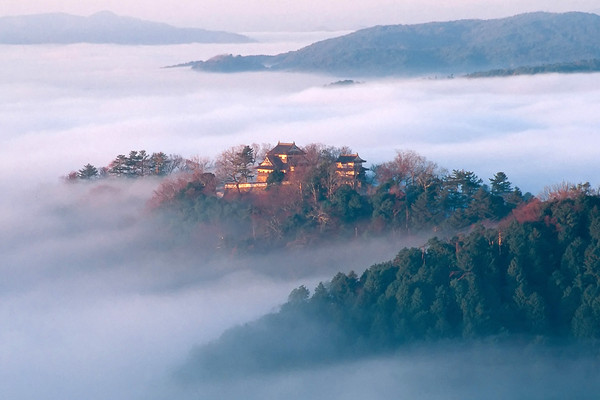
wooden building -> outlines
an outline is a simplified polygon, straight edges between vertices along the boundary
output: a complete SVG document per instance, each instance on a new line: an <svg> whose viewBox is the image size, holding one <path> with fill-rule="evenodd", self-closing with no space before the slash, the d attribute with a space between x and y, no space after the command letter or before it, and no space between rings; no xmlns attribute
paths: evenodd
<svg viewBox="0 0 600 400"><path fill-rule="evenodd" d="M276 146L266 154L265 159L261 162L257 168L258 172L256 182L266 182L270 173L276 171L281 171L289 180L289 175L295 172L297 169L307 165L306 153L295 144L295 142L287 143L278 142L278 145Z"/></svg>
<svg viewBox="0 0 600 400"><path fill-rule="evenodd" d="M364 168L362 164L366 162L357 154L341 154L336 160L336 173L340 178L341 184L347 184L351 186L355 189L361 188L365 176L365 172L369 169Z"/></svg>
<svg viewBox="0 0 600 400"><path fill-rule="evenodd" d="M224 187L225 190L237 189L238 191L247 192L255 190L264 190L267 186L269 175L275 172L283 174L279 176L283 184L289 184L292 180L293 174L305 168L309 167L309 162L305 151L298 147L295 142L289 143L279 142L274 148L267 152L263 161L256 167L257 173L255 182L237 183L226 183ZM363 185L365 173L368 169L363 167L364 160L357 154L342 154L335 161L335 172L338 177L337 185L349 185L356 190L360 189Z"/></svg>

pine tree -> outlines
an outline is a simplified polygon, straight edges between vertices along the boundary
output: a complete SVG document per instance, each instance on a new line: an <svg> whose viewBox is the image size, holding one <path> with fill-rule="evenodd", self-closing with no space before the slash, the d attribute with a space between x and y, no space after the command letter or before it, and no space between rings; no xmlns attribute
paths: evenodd
<svg viewBox="0 0 600 400"><path fill-rule="evenodd" d="M504 172L499 172L494 175L494 177L489 179L491 184L491 194L498 196L503 196L512 192L511 182L508 181L508 178Z"/></svg>
<svg viewBox="0 0 600 400"><path fill-rule="evenodd" d="M92 165L88 163L81 169L77 172L77 177L80 179L84 179L88 180L93 179L98 177L98 172L97 168Z"/></svg>

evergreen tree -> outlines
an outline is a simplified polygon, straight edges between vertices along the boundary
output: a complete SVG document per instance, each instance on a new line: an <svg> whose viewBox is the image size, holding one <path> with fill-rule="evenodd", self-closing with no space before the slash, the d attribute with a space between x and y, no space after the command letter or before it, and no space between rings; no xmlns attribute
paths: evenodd
<svg viewBox="0 0 600 400"><path fill-rule="evenodd" d="M120 154L113 160L109 166L109 173L110 173L119 177L122 176L127 176L129 171L128 160L127 156Z"/></svg>
<svg viewBox="0 0 600 400"><path fill-rule="evenodd" d="M169 160L167 155L162 152L154 153L150 156L148 166L150 174L158 176L163 176L167 174Z"/></svg>
<svg viewBox="0 0 600 400"><path fill-rule="evenodd" d="M508 180L508 178L504 172L499 172L494 175L494 177L489 179L491 184L491 194L497 196L504 196L510 193L512 190L511 186L513 185Z"/></svg>
<svg viewBox="0 0 600 400"><path fill-rule="evenodd" d="M97 178L99 175L97 168L92 165L88 163L81 169L77 172L77 177L80 179L88 180Z"/></svg>

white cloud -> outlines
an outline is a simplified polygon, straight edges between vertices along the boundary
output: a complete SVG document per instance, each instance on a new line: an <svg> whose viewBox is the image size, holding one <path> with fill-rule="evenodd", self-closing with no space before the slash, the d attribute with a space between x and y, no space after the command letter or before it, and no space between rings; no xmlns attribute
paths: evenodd
<svg viewBox="0 0 600 400"><path fill-rule="evenodd" d="M521 189L537 192L545 186L564 180L599 182L593 171L599 166L594 150L597 143L599 74L553 75L496 79L412 80L392 80L376 81L345 88L323 88L336 77L278 73L218 74L197 73L186 69L161 69L157 67L194 58L196 54L215 54L220 50L216 46L128 47L75 45L56 48L52 46L21 47L21 57L8 56L2 66L0 117L4 120L0 166L7 173L3 179L48 181L90 162L98 166L106 165L118 154L137 149L213 157L225 148L242 143L294 140L300 144L318 141L333 145L349 145L373 163L385 161L393 156L395 149L414 149L449 169L470 169L484 179L503 169ZM0 47L1 54L13 55L13 47ZM39 68L19 68L21 64L35 65Z"/></svg>

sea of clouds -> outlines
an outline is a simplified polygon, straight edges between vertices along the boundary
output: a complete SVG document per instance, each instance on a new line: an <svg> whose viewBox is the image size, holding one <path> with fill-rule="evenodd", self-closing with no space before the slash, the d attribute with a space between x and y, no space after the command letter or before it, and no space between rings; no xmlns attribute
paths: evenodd
<svg viewBox="0 0 600 400"><path fill-rule="evenodd" d="M318 281L330 278L337 271L361 271L373 263L390 259L404 242L369 243L363 248L340 246L310 253L288 252L242 260L232 257L218 257L202 250L202 236L178 238L147 210L146 204L159 182L154 180L71 185L59 178L89 162L99 167L107 165L116 155L138 150L213 157L228 147L243 143L310 142L350 146L371 164L392 159L396 149L413 149L448 169L469 169L485 179L503 170L514 184L534 193L561 180L598 184L598 128L600 124L600 74L479 79L357 79L365 83L348 87L326 88L327 83L348 77L277 73L203 74L184 68L164 69L160 67L225 53L275 53L297 48L329 33L280 36L256 35L265 42L245 45L118 46L106 45L32 46L0 46L0 183L3 189L0 204L0 395L4 399L144 399L189 398L345 398L388 398L402 393L410 398L480 398L475 393L507 394L512 399L517 391L496 391L495 378L521 386L524 374L538 380L539 393L548 394L546 383L560 380L562 369L542 362L525 364L501 358L498 376L476 390L463 383L445 350L357 365L326 368L207 387L180 387L171 376L193 348L217 337L226 329L277 309L293 288L303 284L312 289ZM455 362L466 366L464 382L483 378L478 366L487 362L478 350ZM443 385L438 390L425 383L431 376Z"/></svg>
<svg viewBox="0 0 600 400"><path fill-rule="evenodd" d="M397 148L415 150L448 169L470 169L486 181L496 172L503 170L514 184L535 194L545 186L563 181L599 183L595 173L600 163L596 149L600 116L597 112L600 100L600 74L547 75L489 79L399 79L377 80L355 78L365 84L333 89L323 86L344 77L281 73L211 74L193 72L189 68L160 69L165 66L225 53L242 54L271 54L300 47L316 38L314 34L283 42L263 33L268 42L243 45L118 46L106 45L32 46L0 46L0 114L2 143L0 165L4 179L34 179L39 182L47 182L89 163L99 166L107 165L116 155L136 149L213 157L225 148L242 143L275 143L279 141L295 141L301 145L314 142L351 147L371 164L392 159Z"/></svg>

